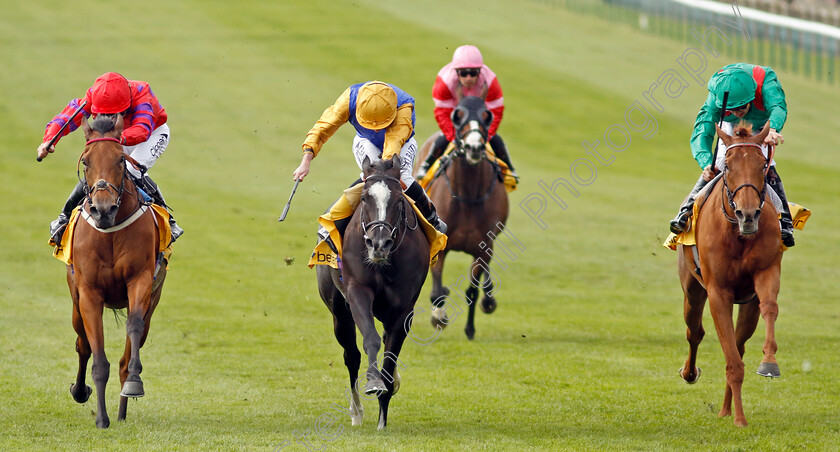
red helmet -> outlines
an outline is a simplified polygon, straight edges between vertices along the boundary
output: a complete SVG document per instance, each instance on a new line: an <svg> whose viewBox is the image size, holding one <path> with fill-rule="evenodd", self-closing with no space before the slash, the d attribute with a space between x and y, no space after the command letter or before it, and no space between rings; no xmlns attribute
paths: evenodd
<svg viewBox="0 0 840 452"><path fill-rule="evenodd" d="M122 112L128 109L131 104L131 90L128 82L126 78L119 74L114 72L109 72L102 75L96 79L90 91L91 99L91 111L96 114L113 114Z"/></svg>

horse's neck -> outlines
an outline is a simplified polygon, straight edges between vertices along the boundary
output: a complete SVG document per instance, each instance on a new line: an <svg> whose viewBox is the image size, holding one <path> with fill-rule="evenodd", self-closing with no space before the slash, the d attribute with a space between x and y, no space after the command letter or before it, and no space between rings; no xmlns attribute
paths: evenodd
<svg viewBox="0 0 840 452"><path fill-rule="evenodd" d="M466 161L466 157L459 157L452 160L450 181L452 193L457 196L467 198L475 198L483 195L489 190L495 176L495 172L492 165L488 160L484 159L476 165L471 165Z"/></svg>

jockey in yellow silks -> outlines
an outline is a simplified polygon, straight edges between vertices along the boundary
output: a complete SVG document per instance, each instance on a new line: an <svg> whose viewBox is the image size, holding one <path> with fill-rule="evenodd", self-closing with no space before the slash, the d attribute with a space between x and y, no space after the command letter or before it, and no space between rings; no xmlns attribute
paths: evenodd
<svg viewBox="0 0 840 452"><path fill-rule="evenodd" d="M399 88L380 81L370 81L349 86L331 106L327 108L309 132L302 146L303 154L300 165L293 173L294 180L301 181L309 172L311 160L319 153L324 143L344 124L348 122L353 125L356 131L352 147L355 159L360 168L366 156L372 161L382 159L387 160L399 153L401 160L400 179L405 192L414 202L424 216L438 231L445 233L446 225L437 215L434 205L412 175L413 166L418 147L414 137L415 115L414 109L415 99ZM361 179L351 185L356 185Z"/></svg>

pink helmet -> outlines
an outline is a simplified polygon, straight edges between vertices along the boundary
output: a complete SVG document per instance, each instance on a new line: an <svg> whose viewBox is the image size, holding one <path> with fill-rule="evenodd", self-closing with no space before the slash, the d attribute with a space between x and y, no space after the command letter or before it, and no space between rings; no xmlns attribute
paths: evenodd
<svg viewBox="0 0 840 452"><path fill-rule="evenodd" d="M452 65L453 69L468 68L480 68L484 65L482 56L480 51L476 46L470 45L464 45L457 48L453 54Z"/></svg>

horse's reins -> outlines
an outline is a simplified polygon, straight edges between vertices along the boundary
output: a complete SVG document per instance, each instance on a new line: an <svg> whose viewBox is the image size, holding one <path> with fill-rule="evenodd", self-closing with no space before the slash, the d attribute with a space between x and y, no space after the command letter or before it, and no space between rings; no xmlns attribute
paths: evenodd
<svg viewBox="0 0 840 452"><path fill-rule="evenodd" d="M391 236L392 240L396 240L400 230L385 220L376 220L369 223L361 221L361 228L365 239L368 239L374 228L385 228L386 232ZM403 221L400 223L404 224L406 229L415 230L419 223L419 218L414 227L408 226L407 220L407 216L404 199L400 199L400 212L399 216ZM365 178L365 182L372 180L383 180L396 182L400 185L400 180L391 176L381 175L372 175ZM406 234L401 234L399 243L390 251L394 251L399 248ZM402 195L402 190L400 187L400 192Z"/></svg>
<svg viewBox="0 0 840 452"><path fill-rule="evenodd" d="M760 201L759 210L761 210L765 201L765 191L760 190L754 185L750 183L741 184L733 191L729 190L727 179L728 167L723 170L723 186L722 190L731 209L736 211L736 206L734 202L734 197L741 188L751 188L756 191ZM734 143L726 147L725 152L728 152L731 148L746 146L751 147L755 147L761 150L763 146L753 143ZM737 224L737 219L730 216L726 209L724 202L724 198L722 195L721 200L721 206L725 217L730 223ZM769 168L773 153L771 148L766 161L764 170L765 178Z"/></svg>

